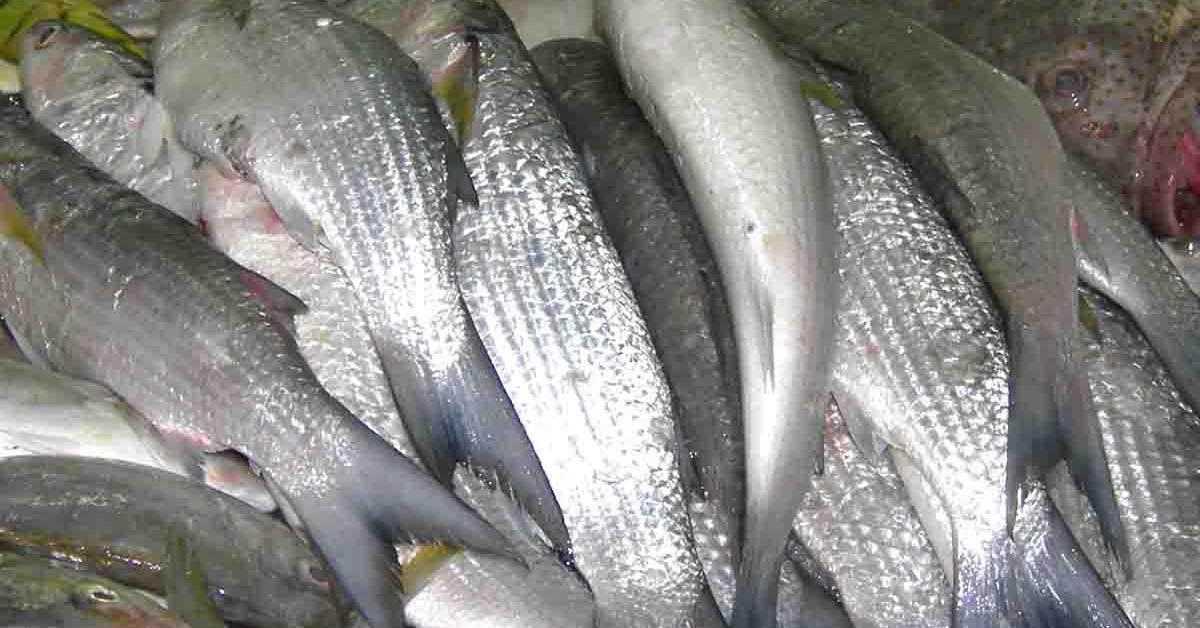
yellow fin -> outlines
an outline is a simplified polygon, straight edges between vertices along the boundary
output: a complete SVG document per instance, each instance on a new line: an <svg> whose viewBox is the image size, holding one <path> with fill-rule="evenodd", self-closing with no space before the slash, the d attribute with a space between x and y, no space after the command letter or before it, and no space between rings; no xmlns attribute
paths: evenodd
<svg viewBox="0 0 1200 628"><path fill-rule="evenodd" d="M0 236L7 236L20 242L30 249L38 259L44 261L42 241L24 210L15 201L7 189L0 186Z"/></svg>
<svg viewBox="0 0 1200 628"><path fill-rule="evenodd" d="M1079 321L1083 328L1095 337L1100 337L1100 325L1097 315L1083 295L1079 295L1078 302Z"/></svg>
<svg viewBox="0 0 1200 628"><path fill-rule="evenodd" d="M440 567L451 558L458 554L461 550L442 544L436 544L422 545L401 568L400 581L403 593L410 597L417 594L429 582Z"/></svg>
<svg viewBox="0 0 1200 628"><path fill-rule="evenodd" d="M144 59L146 54L133 38L111 22L101 8L88 0L9 0L0 6L0 58L10 61L19 61L22 39L28 30L40 21L58 19L82 26L102 37L117 43L130 52Z"/></svg>
<svg viewBox="0 0 1200 628"><path fill-rule="evenodd" d="M843 101L836 94L828 85L821 81L809 80L801 80L800 87L802 94L808 98L816 100L831 109L836 110L841 109L844 105Z"/></svg>
<svg viewBox="0 0 1200 628"><path fill-rule="evenodd" d="M434 97L446 107L452 119L456 138L460 147L467 138L474 120L476 104L476 94L479 64L479 55L478 40L469 37L464 45L467 49L462 56L446 67L440 76L435 79L432 89Z"/></svg>

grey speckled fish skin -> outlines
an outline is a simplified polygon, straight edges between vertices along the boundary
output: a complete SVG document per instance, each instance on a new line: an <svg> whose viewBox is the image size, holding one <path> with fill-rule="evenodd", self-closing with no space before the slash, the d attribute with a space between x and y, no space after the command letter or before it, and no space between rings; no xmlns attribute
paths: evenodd
<svg viewBox="0 0 1200 628"><path fill-rule="evenodd" d="M460 470L455 473L455 493L507 537L528 568L509 561L468 551L456 552L446 558L418 587L406 608L407 619L416 628L592 628L595 624L595 606L590 592L580 577L563 565L554 551L546 545L534 522L502 492L488 486L472 474Z"/></svg>
<svg viewBox="0 0 1200 628"><path fill-rule="evenodd" d="M837 282L834 252L836 239L824 165L811 116L794 70L774 44L767 28L740 3L732 0L679 0L649 3L632 0L598 1L596 26L613 50L626 85L674 157L717 259L733 315L743 406L747 501L733 625L741 628L774 626L778 573L791 525L819 452L831 362Z"/></svg>
<svg viewBox="0 0 1200 628"><path fill-rule="evenodd" d="M334 263L328 251L308 251L289 235L256 185L241 179L230 179L211 166L204 166L198 172L201 218L215 247L249 269L259 273L305 302L306 310L294 317L295 336L301 353L324 388L356 416L414 463L421 464L397 409L357 299L343 271Z"/></svg>
<svg viewBox="0 0 1200 628"><path fill-rule="evenodd" d="M165 111L152 92L152 70L149 64L116 44L99 37L84 27L59 21L49 21L30 29L22 42L21 75L24 101L34 117L110 176L192 222L196 222L195 185L192 175L192 156L178 144Z"/></svg>
<svg viewBox="0 0 1200 628"><path fill-rule="evenodd" d="M46 556L60 553L83 567L122 583L160 593L166 590L163 569L172 535L181 536L195 553L212 598L225 618L258 627L328 626L339 619L319 560L287 527L233 499L200 485L161 471L128 463L79 458L33 456L0 460L0 545L22 552Z"/></svg>
<svg viewBox="0 0 1200 628"><path fill-rule="evenodd" d="M293 237L313 251L326 244L354 289L408 432L430 472L448 485L456 462L463 461L501 478L561 549L569 544L560 511L535 454L466 312L452 269L451 218L475 205L461 156L442 124L415 64L380 31L334 11L318 0L179 1L168 4L155 46L156 92L173 116L182 143L229 174L255 180Z"/></svg>
<svg viewBox="0 0 1200 628"><path fill-rule="evenodd" d="M507 553L506 543L493 528L354 417L321 387L284 328L272 316L262 297L276 306L295 306L295 298L215 251L192 225L106 177L53 135L38 126L17 102L0 103L0 140L5 156L0 172L0 206L8 226L0 240L0 306L5 321L63 372L105 383L164 432L183 435L210 449L234 448L246 454L280 487L352 599L380 627L402 623L401 601L394 590L392 541L414 538L465 544L488 552Z"/></svg>
<svg viewBox="0 0 1200 628"><path fill-rule="evenodd" d="M524 46L499 7L487 0L393 2L393 10L412 18L387 31L420 61L431 84L440 85L447 71L464 62L476 67L464 90L473 95L468 115L456 115L464 154L479 197L479 206L458 212L454 240L458 278L473 320L532 440L562 508L571 537L574 562L594 593L600 626L674 626L687 619L698 597L706 594L703 575L692 544L676 455L675 425L664 375L629 283L596 210L580 160Z"/></svg>
<svg viewBox="0 0 1200 628"><path fill-rule="evenodd" d="M192 478L240 499L259 510L269 512L275 509L274 501L264 485L243 460L230 453L206 454L177 442L169 442L144 418L104 387L96 383L77 379L22 362L0 357L0 457L31 455L70 455L120 460L154 467Z"/></svg>
<svg viewBox="0 0 1200 628"><path fill-rule="evenodd" d="M999 318L978 270L931 198L924 192L912 171L850 98L849 89L838 81L825 102L815 99L811 104L831 175L840 238L839 263L843 285L833 392L854 441L873 459L890 447L908 493L954 585L951 606L954 626L1005 626L1014 609L1009 606L1007 580L1014 562L1006 524L1007 356ZM1081 599L1106 599L1102 585L1079 588ZM1070 537L1057 530L1048 537L1060 546L1074 547ZM819 80L812 67L796 63L810 82ZM1046 579L1055 584L1062 575L1051 563ZM1028 609L1040 608L1041 597L1030 599ZM1120 610L1097 604L1122 620ZM918 608L917 613L938 612L936 607ZM1028 563L1042 568L1039 555ZM845 442L832 444L835 451L846 448Z"/></svg>
<svg viewBox="0 0 1200 628"><path fill-rule="evenodd" d="M1081 291L1095 316L1096 330L1086 335L1087 357L1092 375L1092 394L1099 414L1105 445L1124 522L1130 534L1132 578L1127 581L1108 579L1117 598L1136 626L1171 628L1200 625L1200 501L1200 437L1194 412L1181 402L1181 396L1163 364L1132 320L1111 302L1090 291ZM1094 564L1105 566L1108 562L1093 514L1069 480L1052 484L1054 498Z"/></svg>
<svg viewBox="0 0 1200 628"><path fill-rule="evenodd" d="M856 628L948 628L951 624L951 587L897 475L889 463L876 463L859 451L836 407L831 404L825 430L825 471L816 478L793 525L800 539L835 579L843 603Z"/></svg>
<svg viewBox="0 0 1200 628"><path fill-rule="evenodd" d="M782 32L787 40L807 47L824 61L851 70L857 99L910 164L934 199L940 202L988 284L1005 319L1010 358L1007 443L1007 517L1010 528L1016 515L1020 487L1065 458L1101 514L1107 540L1123 558L1128 552L1087 387L1087 371L1073 341L1079 331L1070 188L1064 176L1069 164L1045 111L1029 89L925 27L888 9L863 0L784 2L780 0L751 0L750 4Z"/></svg>
<svg viewBox="0 0 1200 628"><path fill-rule="evenodd" d="M1160 247L1173 264L1180 275L1195 294L1200 295L1200 242L1190 238L1182 239L1162 239L1157 242Z"/></svg>
<svg viewBox="0 0 1200 628"><path fill-rule="evenodd" d="M1136 320L1172 376L1180 393L1193 409L1200 408L1200 298L1191 290L1179 271L1155 245L1154 239L1136 219L1127 212L1121 198L1082 163L1073 163L1072 177L1077 191L1075 196L1079 218L1085 222L1088 241L1078 248L1079 276L1089 285L1117 303Z"/></svg>
<svg viewBox="0 0 1200 628"><path fill-rule="evenodd" d="M0 553L0 625L15 628L55 628L65 626L76 628L189 628L180 618L140 592L98 576L76 570L64 564L56 565L43 559L32 559L8 553Z"/></svg>

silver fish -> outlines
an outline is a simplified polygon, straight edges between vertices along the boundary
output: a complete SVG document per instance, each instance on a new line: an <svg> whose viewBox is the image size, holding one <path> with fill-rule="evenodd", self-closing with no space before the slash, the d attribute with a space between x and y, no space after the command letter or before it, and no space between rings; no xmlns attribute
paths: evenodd
<svg viewBox="0 0 1200 628"><path fill-rule="evenodd" d="M263 483L242 460L227 454L207 454L167 440L143 417L103 386L4 358L0 358L0 457L36 455L68 455L121 460L157 468L204 482L265 512L275 510L275 503Z"/></svg>
<svg viewBox="0 0 1200 628"><path fill-rule="evenodd" d="M1074 219L1066 156L1052 125L1036 96L1026 87L918 23L869 0L783 2L779 0L753 0L749 3L793 43L811 49L821 60L851 70L857 98L909 162L960 234L1003 314L1011 362L1008 400L1007 460L998 464L1007 469L1006 516L1010 529L1016 516L1020 488L1064 458L1103 516L1106 537L1122 557L1126 546L1087 386L1086 368L1073 341L1078 330L1075 230L1082 223Z"/></svg>
<svg viewBox="0 0 1200 628"><path fill-rule="evenodd" d="M673 154L717 259L733 313L743 405L747 500L734 626L774 626L778 573L789 531L818 455L829 384L837 284L834 251L836 239L823 159L809 109L792 67L772 43L766 26L733 0L678 0L650 3L631 0L602 0L596 5L599 30L612 47L627 86Z"/></svg>
<svg viewBox="0 0 1200 628"><path fill-rule="evenodd" d="M626 275L597 212L579 158L527 52L501 9L489 0L391 1L392 9L412 19L391 22L400 30L388 30L422 64L429 81L441 95L462 140L463 152L479 197L479 206L458 212L454 236L457 272L465 301L546 471L571 534L573 561L594 592L599 624L617 626L673 626L687 620L698 597L707 594L700 565L693 549L675 451L675 430L668 387ZM471 67L454 90L447 89L447 77L458 68ZM452 95L470 95L465 108Z"/></svg>
<svg viewBox="0 0 1200 628"><path fill-rule="evenodd" d="M599 39L593 27L594 0L497 0L499 4L511 19L522 42L530 49L552 39L571 37L595 40Z"/></svg>
<svg viewBox="0 0 1200 628"><path fill-rule="evenodd" d="M181 435L208 449L234 448L250 457L282 490L350 596L379 627L403 622L401 603L394 592L390 541L413 538L443 540L507 554L506 541L488 524L359 421L321 387L281 324L271 314L300 308L294 297L216 252L192 225L104 176L69 147L36 124L17 102L0 103L0 142L6 153L0 169L0 259L0 311L8 324L49 362L69 374L104 382L164 431Z"/></svg>
<svg viewBox="0 0 1200 628"><path fill-rule="evenodd" d="M1194 239L1159 239L1158 243L1160 247L1174 265L1181 276L1194 293L1200 295L1200 244Z"/></svg>
<svg viewBox="0 0 1200 628"><path fill-rule="evenodd" d="M1080 290L1094 316L1096 328L1085 336L1089 364L1093 377L1091 390L1098 410L1108 460L1116 486L1122 518L1130 534L1132 579L1108 578L1110 586L1135 625L1145 628L1194 626L1200 623L1200 504L1196 497L1200 489L1200 433L1194 427L1198 419L1182 399L1163 363L1131 318L1108 300L1088 290ZM1094 514L1068 480L1053 484L1055 500L1094 564L1103 566L1111 563L1099 536Z"/></svg>
<svg viewBox="0 0 1200 628"><path fill-rule="evenodd" d="M948 628L951 624L951 586L915 511L907 499L901 479L889 463L879 464L858 450L835 404L831 404L826 418L823 473L816 477L794 522L795 531L821 565L830 571L841 595L841 599L856 628Z"/></svg>
<svg viewBox="0 0 1200 628"><path fill-rule="evenodd" d="M421 464L391 395L388 383L354 292L345 275L326 250L308 251L291 237L257 186L242 179L230 179L209 165L198 170L201 217L210 239L218 249L249 269L259 273L305 302L306 311L294 317L294 332L300 351L325 389L357 417L413 462Z"/></svg>
<svg viewBox="0 0 1200 628"><path fill-rule="evenodd" d="M811 102L832 178L840 241L839 263L843 286L833 387L834 396L855 442L876 461L889 447L908 492L954 587L951 606L954 626L1007 626L1009 588L1005 585L1013 565L1006 518L1008 425L1008 375L1007 354L999 318L980 274L946 219L878 129L855 106L845 85L823 86L813 68L796 64L827 98ZM1104 608L1105 590L1083 590L1098 607L1122 618L1114 603ZM1068 581L1074 574L1053 571L1047 576Z"/></svg>
<svg viewBox="0 0 1200 628"><path fill-rule="evenodd" d="M190 221L197 222L192 155L178 144L165 109L153 93L152 66L116 43L98 36L85 27L53 20L41 28L28 32L21 44L22 95L34 118L67 142L108 175Z"/></svg>
<svg viewBox="0 0 1200 628"><path fill-rule="evenodd" d="M318 0L175 1L166 8L155 48L156 92L172 115L183 144L210 161L226 175L254 179L293 237L313 252L326 245L354 289L409 435L431 473L448 485L456 462L463 461L501 478L560 548L569 544L560 511L535 454L461 301L452 266L451 217L474 206L474 194L460 155L442 124L415 64L380 31L334 11Z"/></svg>

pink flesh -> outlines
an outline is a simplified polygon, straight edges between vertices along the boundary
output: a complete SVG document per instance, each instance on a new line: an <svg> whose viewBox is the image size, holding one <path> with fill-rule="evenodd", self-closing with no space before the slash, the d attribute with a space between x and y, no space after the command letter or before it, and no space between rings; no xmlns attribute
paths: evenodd
<svg viewBox="0 0 1200 628"><path fill-rule="evenodd" d="M1164 236L1200 235L1200 210L1195 199L1185 200L1181 191L1190 189L1193 195L1200 194L1200 144L1193 130L1187 128L1173 145L1153 145L1150 150L1151 156L1162 157L1157 162L1160 166L1157 171L1147 173L1149 178L1148 185L1143 189L1142 204L1143 215L1157 235ZM1170 135L1156 139L1155 144L1164 144L1170 139ZM1164 155L1162 151L1170 151L1170 155Z"/></svg>

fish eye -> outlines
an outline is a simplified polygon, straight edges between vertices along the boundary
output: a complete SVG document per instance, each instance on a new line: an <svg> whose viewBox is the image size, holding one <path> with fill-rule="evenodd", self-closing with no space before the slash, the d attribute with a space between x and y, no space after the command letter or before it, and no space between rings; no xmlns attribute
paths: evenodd
<svg viewBox="0 0 1200 628"><path fill-rule="evenodd" d="M103 586L96 585L87 587L80 591L82 599L77 600L81 603L92 604L110 604L118 601L119 597L117 593Z"/></svg>
<svg viewBox="0 0 1200 628"><path fill-rule="evenodd" d="M1054 90L1056 94L1062 97L1074 98L1083 93L1087 87L1087 78L1084 74L1077 70L1072 68L1064 68L1055 73L1054 78Z"/></svg>
<svg viewBox="0 0 1200 628"><path fill-rule="evenodd" d="M61 25L54 23L44 23L37 26L38 31L35 36L34 48L39 50L45 48L51 44L56 36L62 29Z"/></svg>
<svg viewBox="0 0 1200 628"><path fill-rule="evenodd" d="M306 560L302 560L300 566L300 570L302 575L313 583L326 588L329 584L329 576L324 567L319 564Z"/></svg>

